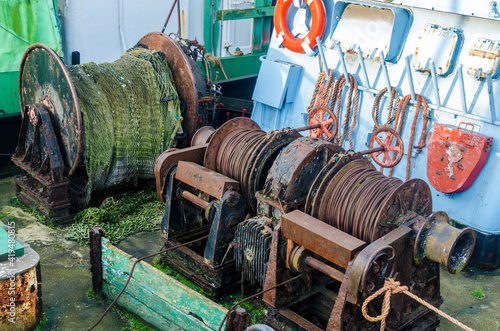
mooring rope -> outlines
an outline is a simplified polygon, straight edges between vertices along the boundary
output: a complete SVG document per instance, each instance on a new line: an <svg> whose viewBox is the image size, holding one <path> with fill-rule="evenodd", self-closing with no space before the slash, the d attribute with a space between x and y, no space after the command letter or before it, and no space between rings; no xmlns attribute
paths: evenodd
<svg viewBox="0 0 500 331"><path fill-rule="evenodd" d="M414 147L417 149L417 153L420 152L423 147L425 147L425 138L427 130L428 114L428 107L426 99L421 95L415 93L416 101L416 110L413 121L411 129L409 142L407 154L407 165L406 172L405 181L409 180L410 175L411 163L411 158L412 148ZM394 128L398 133L401 136L405 115L407 106L411 99L411 95L405 95L400 101L397 106L396 112L396 116L394 124ZM423 125L419 143L418 146L413 146L413 142L415 133L416 126L420 110L423 105ZM389 172L389 177L393 175L394 168L391 168Z"/></svg>
<svg viewBox="0 0 500 331"><path fill-rule="evenodd" d="M228 79L228 77L225 72L223 65L220 59L219 58L208 53L206 53L205 56L206 60L210 63L212 67L215 67L217 65L221 68L222 72L224 75L225 79ZM207 71L207 79L209 79L208 72L208 68Z"/></svg>
<svg viewBox="0 0 500 331"><path fill-rule="evenodd" d="M396 101L396 106L399 102L399 96L394 87L391 88L391 92L386 123L380 125L378 121L380 110L380 103L383 95L389 90L385 87L376 95L372 109L372 118L374 122L374 126L373 131L380 128L385 127L390 127L390 125L394 120L396 116L395 111L393 114L393 109L395 105L393 101Z"/></svg>
<svg viewBox="0 0 500 331"><path fill-rule="evenodd" d="M409 291L407 286L400 286L400 282L390 278L385 281L384 286L365 300L362 306L362 314L368 321L373 322L381 321L380 331L384 331L386 326L386 317L388 316L390 309L390 303L391 295L399 293L403 293L412 298L421 304L463 329L470 331L475 331L437 308L429 303L423 300ZM384 298L382 308L382 312L379 316L373 317L368 314L367 309L369 303L381 294L384 294Z"/></svg>

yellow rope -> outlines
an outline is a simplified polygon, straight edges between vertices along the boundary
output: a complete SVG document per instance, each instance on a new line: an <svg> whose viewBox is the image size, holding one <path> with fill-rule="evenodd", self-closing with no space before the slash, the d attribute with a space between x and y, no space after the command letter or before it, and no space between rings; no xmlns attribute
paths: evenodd
<svg viewBox="0 0 500 331"><path fill-rule="evenodd" d="M381 321L381 326L380 330L384 331L386 325L385 320L389 313L390 309L390 299L392 294L403 293L407 295L436 313L447 319L464 330L473 331L474 330L448 315L434 306L426 302L409 291L407 286L400 286L400 282L390 278L385 281L384 286L365 300L362 307L362 314L368 321L373 322ZM374 317L368 316L367 307L370 302L381 294L384 294L384 298L383 302L381 315Z"/></svg>
<svg viewBox="0 0 500 331"><path fill-rule="evenodd" d="M225 78L228 79L221 61L219 58L212 55L206 52L205 57L210 63L212 67L215 67L217 65L220 67L223 73Z"/></svg>

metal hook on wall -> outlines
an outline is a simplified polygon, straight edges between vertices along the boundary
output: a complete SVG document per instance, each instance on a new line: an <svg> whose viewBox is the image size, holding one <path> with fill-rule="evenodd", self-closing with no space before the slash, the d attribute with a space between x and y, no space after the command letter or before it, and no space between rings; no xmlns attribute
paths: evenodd
<svg viewBox="0 0 500 331"><path fill-rule="evenodd" d="M434 86L435 102L438 110L441 106L438 84L436 71L435 68L434 62L431 58L429 61L431 74L433 85Z"/></svg>
<svg viewBox="0 0 500 331"><path fill-rule="evenodd" d="M338 52L341 64L342 73L343 73L346 79L346 81L349 81L348 77L348 73L347 68L344 57L344 54L341 49L341 45L339 41L336 41L335 44L337 46L337 50ZM347 83L346 86L348 86Z"/></svg>
<svg viewBox="0 0 500 331"><path fill-rule="evenodd" d="M316 37L317 46L323 63L324 70L326 73L326 77L324 78L328 79L329 77L329 73L328 66L326 60L325 53L324 53L321 41L319 37Z"/></svg>
<svg viewBox="0 0 500 331"><path fill-rule="evenodd" d="M466 98L464 81L463 74L463 66L464 65L460 64L457 69L457 73L458 77L460 92L462 106L462 110L464 114L468 114Z"/></svg>
<svg viewBox="0 0 500 331"><path fill-rule="evenodd" d="M386 82L387 89L389 92L392 91L392 85L391 87L388 71L386 64L385 56L383 51L380 51L380 57L381 63L385 78Z"/></svg>
<svg viewBox="0 0 500 331"><path fill-rule="evenodd" d="M405 62L407 77L409 84L410 93L411 97L411 103L416 103L416 99L415 92L414 84L411 71L410 60L410 55L409 55L405 57Z"/></svg>
<svg viewBox="0 0 500 331"><path fill-rule="evenodd" d="M368 90L371 88L366 67L365 64L364 59L362 55L361 49L359 45L356 45L356 51L357 51L360 64L365 82L367 90Z"/></svg>
<svg viewBox="0 0 500 331"><path fill-rule="evenodd" d="M486 74L486 78L488 89L489 101L490 105L491 121L494 124L496 121L496 113L494 99L494 94L491 71L487 71Z"/></svg>

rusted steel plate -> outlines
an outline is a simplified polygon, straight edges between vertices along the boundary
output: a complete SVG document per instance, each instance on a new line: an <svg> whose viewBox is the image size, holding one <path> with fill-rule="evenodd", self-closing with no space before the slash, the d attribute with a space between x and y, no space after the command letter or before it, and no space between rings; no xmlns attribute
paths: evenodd
<svg viewBox="0 0 500 331"><path fill-rule="evenodd" d="M223 175L210 170L202 166L192 162L179 161L175 178L185 183L218 199L221 199L226 191L230 189L237 191L239 190L239 184L237 181Z"/></svg>
<svg viewBox="0 0 500 331"><path fill-rule="evenodd" d="M249 118L243 117L238 117L228 121L221 126L212 136L206 152L204 162L204 166L212 170L216 170L216 164L217 156L221 143L226 136L226 135L235 130L250 130L254 129L257 130L261 127L255 122Z"/></svg>
<svg viewBox="0 0 500 331"><path fill-rule="evenodd" d="M155 162L154 171L155 178L156 184L156 188L157 194L159 199L164 202L163 194L165 182L165 177L167 172L173 168L180 161L187 161L202 164L204 157L207 145L200 145L177 150L168 150L164 152L159 156Z"/></svg>
<svg viewBox="0 0 500 331"><path fill-rule="evenodd" d="M296 210L282 216L282 235L287 238L345 269L349 262L357 252L361 251L366 246L365 242L335 228L325 223L298 210Z"/></svg>
<svg viewBox="0 0 500 331"><path fill-rule="evenodd" d="M348 301L356 305L360 299L360 291L363 286L362 281L363 274L365 273L365 269L369 267L373 256L373 253L379 249L390 245L399 254L405 253L405 247L408 243L407 240L412 230L405 226L401 226L378 239L363 249L356 257L353 263L351 275L349 278L348 287Z"/></svg>
<svg viewBox="0 0 500 331"><path fill-rule="evenodd" d="M400 216L404 215L409 212L414 212L419 215L426 217L432 213L432 197L430 189L426 182L420 179L412 179L402 184L389 196L382 202L382 207L379 212L376 223L377 225L375 231L378 232L377 236L382 236L392 229L400 225L402 219Z"/></svg>
<svg viewBox="0 0 500 331"><path fill-rule="evenodd" d="M176 41L164 34L159 32L152 32L142 37L137 43L146 46L151 49L164 53L172 73L176 88L180 98L185 104L185 111L183 115L183 127L187 130L188 135L185 141L189 143L193 135L203 124L203 114L198 113L198 93L205 95L206 91L201 72L196 63L185 55L183 51Z"/></svg>
<svg viewBox="0 0 500 331"><path fill-rule="evenodd" d="M71 176L81 162L83 155L83 145L82 118L75 88L65 65L55 52L45 45L40 43L35 43L28 47L22 59L19 74L19 86L20 104L23 117L26 116L27 105L42 104L49 113L54 127L54 131L60 146L65 165Z"/></svg>
<svg viewBox="0 0 500 331"><path fill-rule="evenodd" d="M331 313L327 326L326 331L341 331L343 328L343 321L345 306L347 299L348 286L350 275L352 271L353 265L351 262L346 269L338 294L338 295Z"/></svg>
<svg viewBox="0 0 500 331"><path fill-rule="evenodd" d="M345 151L339 146L321 139L309 137L301 137L292 142L284 148L281 151L268 174L264 190L266 196L270 196L275 200L279 200L283 206L299 201L303 202L306 198L309 189L308 185L320 170L325 167L332 155Z"/></svg>
<svg viewBox="0 0 500 331"><path fill-rule="evenodd" d="M281 271L278 267L278 255L280 250L281 224L280 220L275 227L273 232L268 265L266 270L264 288L273 288L273 289L268 291L263 294L262 299L267 305L275 309L277 305L277 289L273 287L275 287L278 283L278 279L281 280Z"/></svg>

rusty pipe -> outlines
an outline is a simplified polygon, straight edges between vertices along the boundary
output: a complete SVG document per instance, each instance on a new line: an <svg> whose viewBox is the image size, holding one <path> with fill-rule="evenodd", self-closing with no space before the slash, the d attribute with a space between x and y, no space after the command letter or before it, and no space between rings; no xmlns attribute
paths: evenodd
<svg viewBox="0 0 500 331"><path fill-rule="evenodd" d="M370 154L381 151L385 151L385 145L384 147L383 145L378 147L369 149L359 152L359 154L366 155L366 154Z"/></svg>
<svg viewBox="0 0 500 331"><path fill-rule="evenodd" d="M180 195L187 200L200 207L204 209L207 209L209 206L209 202L206 201L202 199L190 192L182 189L180 189L179 192Z"/></svg>
<svg viewBox="0 0 500 331"><path fill-rule="evenodd" d="M416 259L425 257L430 260L444 265L451 274L459 272L465 267L471 258L475 243L475 233L471 228L457 229L448 223L448 216L443 212L436 212L429 216L419 230L415 242L415 255Z"/></svg>
<svg viewBox="0 0 500 331"><path fill-rule="evenodd" d="M322 125L318 123L319 124L308 125L310 126L305 126L293 129L298 132L314 129L317 129L322 127Z"/></svg>
<svg viewBox="0 0 500 331"><path fill-rule="evenodd" d="M344 273L326 264L311 256L307 256L304 260L304 263L308 266L315 269L336 280L342 282L344 278Z"/></svg>
<svg viewBox="0 0 500 331"><path fill-rule="evenodd" d="M469 261L472 254L475 242L475 235L473 230L469 228L460 230L444 222L438 222L427 238L425 248L427 258L435 262L443 264L451 274L454 274L461 271Z"/></svg>

